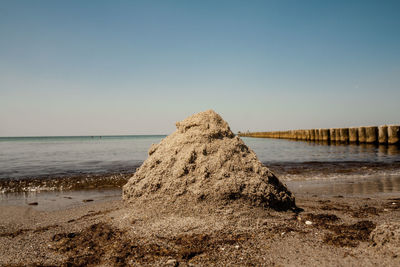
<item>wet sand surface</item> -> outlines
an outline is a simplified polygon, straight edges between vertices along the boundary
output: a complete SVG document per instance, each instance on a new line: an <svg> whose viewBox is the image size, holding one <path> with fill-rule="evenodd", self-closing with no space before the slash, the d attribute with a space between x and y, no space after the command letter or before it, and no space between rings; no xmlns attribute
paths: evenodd
<svg viewBox="0 0 400 267"><path fill-rule="evenodd" d="M109 190L88 190L66 191L54 191L32 192L14 193L0 194L0 206L30 206L39 211L52 211L66 209L81 206L86 203L95 202L100 202L114 200L121 200L121 189L111 189Z"/></svg>
<svg viewBox="0 0 400 267"><path fill-rule="evenodd" d="M327 180L318 180L296 181L287 181L286 183L291 191L297 194L313 195L315 194L323 196L337 196L339 195L349 197L351 196L356 197L368 197L372 196L381 197L395 197L400 195L400 176L374 176L364 177L342 178Z"/></svg>
<svg viewBox="0 0 400 267"><path fill-rule="evenodd" d="M239 266L262 265L294 266L303 265L333 266L354 265L377 266L400 266L400 244L391 242L379 242L371 234L379 225L400 222L400 202L397 178L390 190L371 190L377 182L373 179L354 183L325 183L308 181L287 183L289 187L295 194L298 211L282 212L251 207L240 202L217 205L213 203L187 203L171 206L167 203L149 203L145 205L125 205L120 199L119 190L101 191L90 191L38 193L24 202L19 201L17 195L1 201L0 210L0 266L81 266L85 265L130 266L162 265L177 266L210 266L233 265ZM359 191L353 188L368 188Z"/></svg>

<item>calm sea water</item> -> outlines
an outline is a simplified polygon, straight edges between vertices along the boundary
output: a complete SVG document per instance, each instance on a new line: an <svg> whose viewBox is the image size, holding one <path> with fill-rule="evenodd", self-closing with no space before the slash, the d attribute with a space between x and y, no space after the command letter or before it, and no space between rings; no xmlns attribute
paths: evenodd
<svg viewBox="0 0 400 267"><path fill-rule="evenodd" d="M133 172L146 159L148 149L152 143L158 143L166 136L154 135L140 136L107 136L51 137L0 137L0 179L8 179L32 177L53 176L93 173ZM400 149L396 146L352 145L328 145L311 142L293 141L278 139L243 138L246 144L255 151L260 160L280 175L289 180L314 178L315 179L354 175L362 176L369 175L400 175Z"/></svg>
<svg viewBox="0 0 400 267"><path fill-rule="evenodd" d="M100 136L46 137L0 137L0 178L12 178L78 174L85 173L100 173L133 171L141 164L146 157L148 149L152 143L157 143L166 136L150 135L135 136Z"/></svg>

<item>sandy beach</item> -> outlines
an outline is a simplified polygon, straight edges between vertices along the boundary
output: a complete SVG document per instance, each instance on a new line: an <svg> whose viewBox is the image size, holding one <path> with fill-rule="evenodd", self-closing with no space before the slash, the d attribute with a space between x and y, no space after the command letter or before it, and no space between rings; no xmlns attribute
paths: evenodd
<svg viewBox="0 0 400 267"><path fill-rule="evenodd" d="M209 110L194 115L176 124L177 130L159 143L151 145L147 158L130 179L126 179L129 174L96 176L81 177L52 181L53 185L60 184L67 190L28 193L19 191L4 193L0 202L0 265L7 266L229 266L296 266L300 265L325 266L380 265L397 267L400 263L400 199L398 195L399 176L357 178L289 181L281 180L269 169L259 161L256 154L239 138L231 131L227 123L215 111ZM22 180L15 188L46 188L49 180Z"/></svg>
<svg viewBox="0 0 400 267"><path fill-rule="evenodd" d="M89 265L122 266L130 265L137 266L163 265L176 266L219 266L223 265L240 266L268 265L285 266L311 265L328 266L358 265L371 266L396 266L400 265L399 245L387 240L385 242L370 233L379 225L400 222L400 199L381 195L357 197L353 196L332 196L298 193L294 192L299 211L279 212L267 209L251 207L239 201L217 205L213 203L203 203L199 205L181 205L179 209L166 203L155 203L142 206L125 205L121 200L109 200L105 199L82 203L73 207L55 210L40 210L38 205L0 206L0 233L0 266L78 266Z"/></svg>

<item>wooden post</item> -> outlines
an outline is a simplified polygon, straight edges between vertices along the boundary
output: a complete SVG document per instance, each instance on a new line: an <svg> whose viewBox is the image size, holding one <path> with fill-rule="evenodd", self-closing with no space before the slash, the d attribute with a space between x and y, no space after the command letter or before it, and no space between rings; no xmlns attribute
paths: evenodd
<svg viewBox="0 0 400 267"><path fill-rule="evenodd" d="M317 141L321 140L320 137L321 139L320 134L320 130L322 129L315 129L315 141Z"/></svg>
<svg viewBox="0 0 400 267"><path fill-rule="evenodd" d="M336 128L334 128L335 136L335 140L336 142L340 142L340 129Z"/></svg>
<svg viewBox="0 0 400 267"><path fill-rule="evenodd" d="M311 129L310 132L310 139L311 141L315 141L316 139L315 138L316 134L316 130L315 129Z"/></svg>
<svg viewBox="0 0 400 267"><path fill-rule="evenodd" d="M383 125L378 127L378 135L379 143L382 144L386 144L388 141L388 129L387 125Z"/></svg>
<svg viewBox="0 0 400 267"><path fill-rule="evenodd" d="M330 138L329 138L331 142L335 142L336 140L336 133L334 128L330 128L329 130L329 134Z"/></svg>
<svg viewBox="0 0 400 267"><path fill-rule="evenodd" d="M305 130L306 135L306 139L307 141L311 139L311 130L307 129L308 130Z"/></svg>
<svg viewBox="0 0 400 267"><path fill-rule="evenodd" d="M388 144L394 144L399 143L400 137L400 126L398 125L388 125Z"/></svg>
<svg viewBox="0 0 400 267"><path fill-rule="evenodd" d="M365 143L366 141L366 131L365 127L359 127L358 130L359 143Z"/></svg>
<svg viewBox="0 0 400 267"><path fill-rule="evenodd" d="M354 143L358 142L359 137L358 136L358 128L356 127L351 127L353 128L349 128L349 142Z"/></svg>
<svg viewBox="0 0 400 267"><path fill-rule="evenodd" d="M300 130L300 140L305 140L306 139L305 130Z"/></svg>
<svg viewBox="0 0 400 267"><path fill-rule="evenodd" d="M330 139L330 130L328 129L321 129L322 135L322 141L329 141Z"/></svg>
<svg viewBox="0 0 400 267"><path fill-rule="evenodd" d="M340 128L340 141L345 143L349 142L349 128Z"/></svg>
<svg viewBox="0 0 400 267"><path fill-rule="evenodd" d="M367 126L369 127L365 127L366 141L366 143L376 143L378 140L378 127L374 126Z"/></svg>
<svg viewBox="0 0 400 267"><path fill-rule="evenodd" d="M300 135L299 130L295 130L295 138L296 140L300 140Z"/></svg>

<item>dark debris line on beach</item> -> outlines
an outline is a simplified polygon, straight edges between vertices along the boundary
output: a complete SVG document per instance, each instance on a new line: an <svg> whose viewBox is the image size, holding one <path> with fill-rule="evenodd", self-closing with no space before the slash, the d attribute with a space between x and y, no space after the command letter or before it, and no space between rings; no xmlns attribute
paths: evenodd
<svg viewBox="0 0 400 267"><path fill-rule="evenodd" d="M34 178L12 179L0 179L0 193L19 193L37 191L58 191L79 190L102 189L112 189L121 188L128 180L132 175L132 173L119 173L115 174L85 174L73 176L55 177Z"/></svg>

